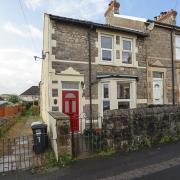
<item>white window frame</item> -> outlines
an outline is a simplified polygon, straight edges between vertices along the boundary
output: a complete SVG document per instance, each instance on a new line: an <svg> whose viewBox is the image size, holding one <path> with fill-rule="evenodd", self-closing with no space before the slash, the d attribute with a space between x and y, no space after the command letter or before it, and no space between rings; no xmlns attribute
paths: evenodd
<svg viewBox="0 0 180 180"><path fill-rule="evenodd" d="M110 91L110 82L102 82L102 103L101 101L102 107L102 114L104 112L103 109L103 102L105 101L109 101L110 105L110 110L111 108L111 104ZM104 85L108 85L109 93L109 94L108 98L104 98Z"/></svg>
<svg viewBox="0 0 180 180"><path fill-rule="evenodd" d="M133 39L130 38L122 37L121 48L121 62L123 66L132 66L134 63L133 64L134 60L134 44L132 43L134 43ZM132 55L132 61L129 65L129 63L123 63L123 54L122 56L123 52L130 52ZM123 41L130 41L131 43L131 51L129 50L124 50L123 47Z"/></svg>
<svg viewBox="0 0 180 180"><path fill-rule="evenodd" d="M117 110L118 108L118 102L129 102L129 108L131 108L132 92L132 85L131 84L133 83L126 81L116 81L116 91L117 91L118 85L117 84L120 83L125 84L129 84L130 86L130 91L129 89L130 93L130 98L128 99L118 99L118 97L117 97L116 96L117 102ZM117 95L118 96L118 93Z"/></svg>
<svg viewBox="0 0 180 180"><path fill-rule="evenodd" d="M180 61L180 59L177 59L177 55L176 51L177 53L176 49L179 49L180 51L180 45L178 46L177 47L176 38L179 38L180 40L180 35L176 35L175 38L175 47L176 59L178 61Z"/></svg>
<svg viewBox="0 0 180 180"><path fill-rule="evenodd" d="M112 35L113 36L105 34L101 34L100 36L100 40L101 52L101 63L108 64L112 64L114 61L114 36ZM112 49L104 48L102 48L101 39L103 37L113 38L112 39ZM103 55L102 57L102 52L103 50L110 51L111 51L111 61L107 61L102 59Z"/></svg>
<svg viewBox="0 0 180 180"><path fill-rule="evenodd" d="M73 91L79 91L80 87L80 82L76 81L61 81L61 84L62 90ZM72 83L77 83L78 84L78 88L77 89L71 88L73 89L69 88L63 88L63 83L67 83L65 82L69 83L74 82Z"/></svg>

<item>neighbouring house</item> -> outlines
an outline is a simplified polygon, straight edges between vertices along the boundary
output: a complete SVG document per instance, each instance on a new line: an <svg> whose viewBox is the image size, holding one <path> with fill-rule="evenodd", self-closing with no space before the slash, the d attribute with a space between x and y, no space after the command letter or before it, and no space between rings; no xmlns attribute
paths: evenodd
<svg viewBox="0 0 180 180"><path fill-rule="evenodd" d="M24 92L19 96L21 100L28 102L38 102L40 97L40 90L39 86L33 86L31 87Z"/></svg>
<svg viewBox="0 0 180 180"><path fill-rule="evenodd" d="M14 94L1 94L0 96L3 100L8 101L11 96L17 96Z"/></svg>
<svg viewBox="0 0 180 180"><path fill-rule="evenodd" d="M176 26L176 18L177 12L173 10L161 13L161 15L152 20L121 15L119 13L120 4L114 0L109 5L105 13L105 24L57 16L49 14L45 14L44 19L44 34L42 76L40 87L41 101L41 114L44 121L50 124L49 112L61 112L70 116L71 126L73 123L73 131L82 131L86 128L92 125L90 120L96 119L98 126L99 116L103 116L104 111L110 109L119 109L143 107L153 104L174 104L180 101L179 91L180 79L180 27ZM89 121L79 121L79 117L84 117L84 113L87 116Z"/></svg>
<svg viewBox="0 0 180 180"><path fill-rule="evenodd" d="M9 103L7 101L1 100L0 101L0 107L3 107L7 105Z"/></svg>

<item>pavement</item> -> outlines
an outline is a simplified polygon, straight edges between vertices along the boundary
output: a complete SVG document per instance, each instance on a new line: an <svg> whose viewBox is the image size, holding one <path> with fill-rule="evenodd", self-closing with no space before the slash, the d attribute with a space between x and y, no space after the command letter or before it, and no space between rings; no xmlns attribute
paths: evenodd
<svg viewBox="0 0 180 180"><path fill-rule="evenodd" d="M63 180L70 180L74 179L79 180L91 180L95 179L108 180L112 180L141 179L153 179L164 180L173 178L173 180L180 180L180 142L175 144L164 145L145 150L129 153L124 153L118 154L111 156L101 157L83 160L81 160L70 166L64 168L58 169L59 168L50 169L49 171L44 173L34 174L30 171L23 171L6 174L0 174L0 180L9 180L13 179L24 180L24 179L29 180L50 180L48 179L54 180L58 179Z"/></svg>

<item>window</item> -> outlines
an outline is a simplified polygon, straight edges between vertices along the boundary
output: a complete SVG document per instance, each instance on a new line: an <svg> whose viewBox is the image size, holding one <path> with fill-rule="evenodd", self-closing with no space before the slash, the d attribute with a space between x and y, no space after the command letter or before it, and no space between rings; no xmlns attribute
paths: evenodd
<svg viewBox="0 0 180 180"><path fill-rule="evenodd" d="M52 89L52 97L58 97L58 89Z"/></svg>
<svg viewBox="0 0 180 180"><path fill-rule="evenodd" d="M132 64L132 40L124 39L123 40L122 55L122 63L127 64Z"/></svg>
<svg viewBox="0 0 180 180"><path fill-rule="evenodd" d="M153 78L163 78L163 73L159 72L153 72Z"/></svg>
<svg viewBox="0 0 180 180"><path fill-rule="evenodd" d="M113 43L113 38L110 36L101 36L101 49L102 61L109 62L111 62L113 59L113 50L112 46L113 48L112 41Z"/></svg>
<svg viewBox="0 0 180 180"><path fill-rule="evenodd" d="M59 111L59 107L55 106L52 106L52 111L54 112L55 111Z"/></svg>
<svg viewBox="0 0 180 180"><path fill-rule="evenodd" d="M180 60L180 36L176 36L176 60Z"/></svg>
<svg viewBox="0 0 180 180"><path fill-rule="evenodd" d="M79 83L77 82L62 82L62 89L79 89Z"/></svg>
<svg viewBox="0 0 180 180"><path fill-rule="evenodd" d="M58 81L54 80L53 79L52 84L58 84Z"/></svg>
<svg viewBox="0 0 180 180"><path fill-rule="evenodd" d="M117 95L118 105L118 109L126 109L130 108L130 83L117 82Z"/></svg>
<svg viewBox="0 0 180 180"><path fill-rule="evenodd" d="M109 84L108 83L104 83L103 85L102 83L103 91L103 113L105 110L109 110L110 108L110 99L109 94L110 96L109 88Z"/></svg>

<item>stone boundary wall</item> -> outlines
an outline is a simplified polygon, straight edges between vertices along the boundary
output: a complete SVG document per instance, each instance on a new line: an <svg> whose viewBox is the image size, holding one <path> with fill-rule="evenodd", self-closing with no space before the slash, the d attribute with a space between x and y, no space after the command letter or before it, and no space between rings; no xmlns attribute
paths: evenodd
<svg viewBox="0 0 180 180"><path fill-rule="evenodd" d="M48 132L48 133L51 143L51 145L56 157L57 162L61 156L67 155L71 156L72 154L71 140L71 136L69 132L70 124L69 116L59 112L49 112Z"/></svg>
<svg viewBox="0 0 180 180"><path fill-rule="evenodd" d="M124 110L109 110L104 113L103 126L103 130L106 140L109 147L114 147L118 149L124 148L122 147L139 139L147 138L154 142L159 141L162 136L169 135L175 135L179 134L180 130L180 106L172 106L168 105L170 106L158 107L144 108L140 108Z"/></svg>

